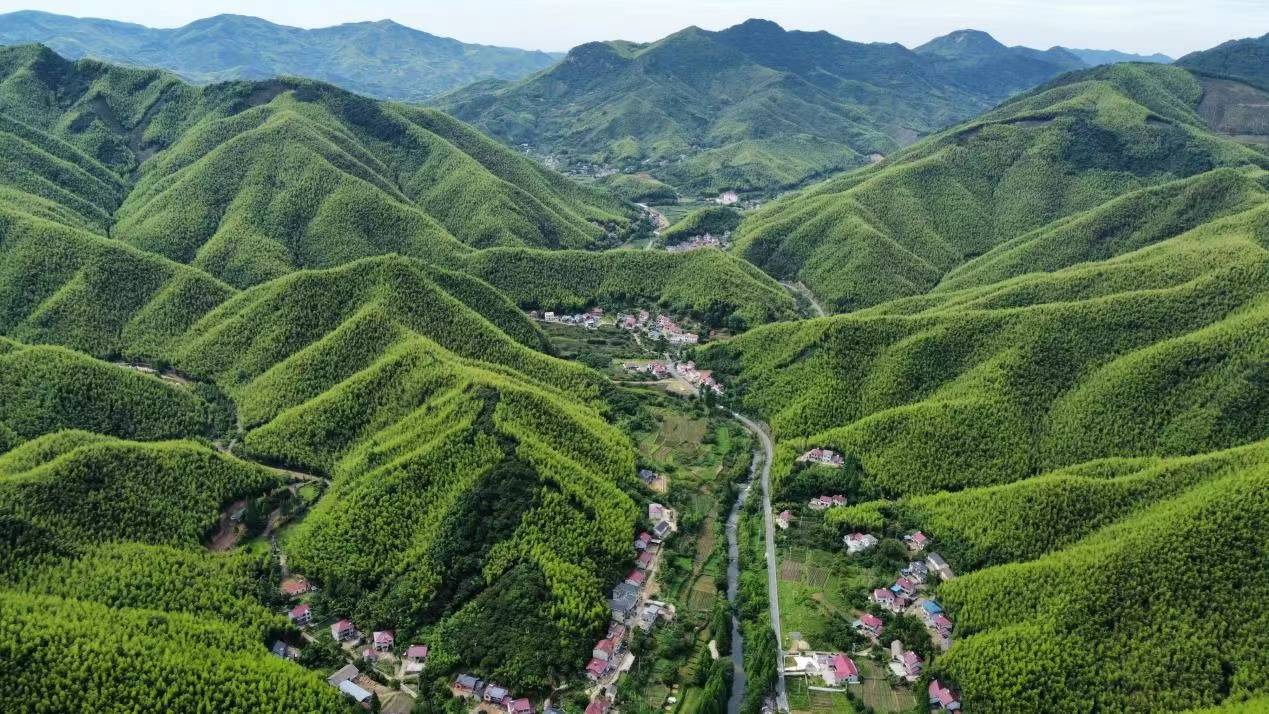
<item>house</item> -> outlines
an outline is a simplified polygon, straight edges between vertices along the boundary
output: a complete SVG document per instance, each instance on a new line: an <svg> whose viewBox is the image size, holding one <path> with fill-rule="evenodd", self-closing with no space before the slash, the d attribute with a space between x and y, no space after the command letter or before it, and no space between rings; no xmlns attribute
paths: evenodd
<svg viewBox="0 0 1269 714"><path fill-rule="evenodd" d="M663 612L664 603L649 601L640 612L638 624L639 628L645 632L650 631L658 618Z"/></svg>
<svg viewBox="0 0 1269 714"><path fill-rule="evenodd" d="M507 704L507 710L508 714L533 714L533 707L529 698L520 698L512 701Z"/></svg>
<svg viewBox="0 0 1269 714"><path fill-rule="evenodd" d="M901 642L896 640L891 643L891 660L889 666L894 675L909 682L914 682L920 678L924 664L919 655L909 650L904 650Z"/></svg>
<svg viewBox="0 0 1269 714"><path fill-rule="evenodd" d="M940 579L944 581L951 580L954 576L951 568L941 555L936 552L929 554L926 559L926 563L931 573L937 574Z"/></svg>
<svg viewBox="0 0 1269 714"><path fill-rule="evenodd" d="M916 583L923 584L928 580L929 574L929 569L923 561L911 561L907 567L900 572Z"/></svg>
<svg viewBox="0 0 1269 714"><path fill-rule="evenodd" d="M650 485L656 480L657 474L651 470L645 469L640 469L638 473L639 477L645 484Z"/></svg>
<svg viewBox="0 0 1269 714"><path fill-rule="evenodd" d="M300 627L304 627L311 623L311 607L307 604L301 604L291 609L288 615L291 622Z"/></svg>
<svg viewBox="0 0 1269 714"><path fill-rule="evenodd" d="M877 545L878 539L870 534L854 533L843 537L848 553L853 554L861 553L866 551Z"/></svg>
<svg viewBox="0 0 1269 714"><path fill-rule="evenodd" d="M415 674L420 672L424 669L429 652L429 648L425 645L412 645L407 648L405 655L405 674Z"/></svg>
<svg viewBox="0 0 1269 714"><path fill-rule="evenodd" d="M739 202L738 194L734 191L729 190L720 194L716 200L720 205L727 206L733 205Z"/></svg>
<svg viewBox="0 0 1269 714"><path fill-rule="evenodd" d="M338 670L329 676L326 681L333 687L338 687L343 681L350 681L360 675L359 670L354 665L348 664Z"/></svg>
<svg viewBox="0 0 1269 714"><path fill-rule="evenodd" d="M920 552L928 545L929 541L928 537L920 531L904 536L904 540L907 544L909 549L914 552Z"/></svg>
<svg viewBox="0 0 1269 714"><path fill-rule="evenodd" d="M661 521L665 516L665 509L660 503L650 503L648 507L648 514L649 520L655 523Z"/></svg>
<svg viewBox="0 0 1269 714"><path fill-rule="evenodd" d="M621 650L626 633L626 627L620 623L612 622L609 627L607 638L613 642L617 650Z"/></svg>
<svg viewBox="0 0 1269 714"><path fill-rule="evenodd" d="M373 694L350 680L346 680L337 685L341 693L351 698L358 704L364 706L368 706Z"/></svg>
<svg viewBox="0 0 1269 714"><path fill-rule="evenodd" d="M938 633L944 638L950 638L954 624L944 614L937 614L932 619L931 624Z"/></svg>
<svg viewBox="0 0 1269 714"><path fill-rule="evenodd" d="M646 579L646 572L636 568L628 574L624 582L627 584L637 587L641 587L644 583Z"/></svg>
<svg viewBox="0 0 1269 714"><path fill-rule="evenodd" d="M610 604L614 619L624 623L628 619L638 605L639 595L639 587L622 582L613 589Z"/></svg>
<svg viewBox="0 0 1269 714"><path fill-rule="evenodd" d="M857 622L857 627L861 629L875 637L881 635L883 628L883 624L881 620L875 616L869 613L864 613Z"/></svg>
<svg viewBox="0 0 1269 714"><path fill-rule="evenodd" d="M824 678L828 686L836 686L844 684L856 684L860 683L859 671L852 659L843 654L837 653L831 659L829 665L824 671Z"/></svg>
<svg viewBox="0 0 1269 714"><path fill-rule="evenodd" d="M646 532L642 532L636 539L634 545L635 549L639 551L645 551L652 542L652 536Z"/></svg>
<svg viewBox="0 0 1269 714"><path fill-rule="evenodd" d="M925 621L932 624L935 617L943 612L942 608L936 601L928 599L921 601L922 616Z"/></svg>
<svg viewBox="0 0 1269 714"><path fill-rule="evenodd" d="M616 652L616 644L610 639L602 639L594 647L592 653L592 658L596 660L601 660L608 663Z"/></svg>
<svg viewBox="0 0 1269 714"><path fill-rule="evenodd" d="M349 619L342 619L330 626L331 637L337 642L341 642L346 640L355 639L357 635L357 631Z"/></svg>
<svg viewBox="0 0 1269 714"><path fill-rule="evenodd" d="M390 652L394 645L394 631L377 631L373 633L373 643L374 649L378 652Z"/></svg>
<svg viewBox="0 0 1269 714"><path fill-rule="evenodd" d="M960 702L951 689L936 679L930 682L928 690L928 702L931 707L936 706L940 707L943 711L958 711L961 707Z"/></svg>
<svg viewBox="0 0 1269 714"><path fill-rule="evenodd" d="M651 568L654 558L653 553L647 551L643 551L639 555L636 560L637 567L643 570L647 570Z"/></svg>
<svg viewBox="0 0 1269 714"><path fill-rule="evenodd" d="M458 675L453 688L460 694L466 696L480 696L484 687L484 683L474 676L467 674Z"/></svg>
<svg viewBox="0 0 1269 714"><path fill-rule="evenodd" d="M779 514L776 520L776 524L782 529L788 530L792 519L792 515L790 511L786 510Z"/></svg>
<svg viewBox="0 0 1269 714"><path fill-rule="evenodd" d="M910 579L901 577L896 582L892 587L891 590L897 593L901 593L906 596L911 597L916 593L916 585Z"/></svg>
<svg viewBox="0 0 1269 714"><path fill-rule="evenodd" d="M273 643L270 650L273 655L283 659L298 660L300 654L298 649L290 646L283 641L278 640Z"/></svg>
<svg viewBox="0 0 1269 714"><path fill-rule="evenodd" d="M896 594L889 589L882 588L878 588L873 590L872 597L873 601L877 604L888 609L892 609L896 600Z"/></svg>
<svg viewBox="0 0 1269 714"><path fill-rule="evenodd" d="M611 706L611 701L604 697L598 697L590 702L585 710L585 714L607 714Z"/></svg>
<svg viewBox="0 0 1269 714"><path fill-rule="evenodd" d="M546 321L550 322L554 322L558 320L556 313L552 311L546 311L543 316Z"/></svg>
<svg viewBox="0 0 1269 714"><path fill-rule="evenodd" d="M669 521L660 521L653 527L653 535L658 540L663 540L672 533L672 527Z"/></svg>
<svg viewBox="0 0 1269 714"><path fill-rule="evenodd" d="M292 576L283 580L280 585L280 590L282 594L289 598L294 598L305 593L309 592L312 588L309 582L302 576Z"/></svg>
<svg viewBox="0 0 1269 714"><path fill-rule="evenodd" d="M831 501L827 501L820 497L812 498L808 503L808 507L814 511L819 511L827 509L831 506Z"/></svg>
<svg viewBox="0 0 1269 714"><path fill-rule="evenodd" d="M492 684L488 684L485 689L483 700L498 705L505 706L510 700L510 694L508 690L500 685Z"/></svg>
<svg viewBox="0 0 1269 714"><path fill-rule="evenodd" d="M365 648L361 653L361 657L368 662L372 663L377 661L379 658L379 653L372 648Z"/></svg>
<svg viewBox="0 0 1269 714"><path fill-rule="evenodd" d="M596 658L592 658L586 668L588 678L597 681L603 678L611 670L611 663L606 660Z"/></svg>

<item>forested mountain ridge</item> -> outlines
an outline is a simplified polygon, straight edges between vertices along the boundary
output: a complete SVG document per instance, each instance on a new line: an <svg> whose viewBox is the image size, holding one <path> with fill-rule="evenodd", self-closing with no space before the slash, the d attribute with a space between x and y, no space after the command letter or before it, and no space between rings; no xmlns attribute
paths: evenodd
<svg viewBox="0 0 1269 714"><path fill-rule="evenodd" d="M42 43L71 59L89 58L136 67L165 69L199 84L241 79L266 80L281 76L302 76L328 82L360 94L390 100L417 101L483 79L517 79L555 63L556 57L548 53L465 43L409 28L389 20L352 23L316 29L303 29L275 24L259 18L236 15L208 17L174 29L156 29L130 23L66 16L34 11L23 11L0 15L0 44Z"/></svg>
<svg viewBox="0 0 1269 714"><path fill-rule="evenodd" d="M1064 251L1063 265L1108 256L1101 239L1077 236L1064 221L1082 221L1110 236L1119 222L1136 231L1135 214L1151 201L1149 194L1110 205L1113 199L1223 167L1266 167L1265 155L1214 135L1197 112L1205 91L1201 80L1183 69L1163 65L1115 64L1069 74L976 118L921 142L875 166L846 174L767 206L747 218L738 231L735 249L775 277L800 279L836 311L846 311L933 290L974 258L984 263L1010 243L1029 242ZM1173 221L1156 224L1153 240L1176 235L1197 223L1198 216L1178 212ZM1039 256L1033 250L1013 271L1057 268L1026 262ZM1217 210L1206 198L1193 194L1190 199L1197 212Z"/></svg>
<svg viewBox="0 0 1269 714"><path fill-rule="evenodd" d="M645 172L684 190L702 192L736 189L770 190L803 182L808 178L867 163L870 153L889 154L922 136L982 111L1013 93L1083 63L1074 57L1003 48L987 67L960 62L954 55L914 52L896 44L849 42L824 32L786 31L770 21L752 20L716 33L691 27L647 45L625 42L591 43L574 48L559 65L514 83L480 83L436 100L439 107L512 144L529 143L538 151Z"/></svg>
<svg viewBox="0 0 1269 714"><path fill-rule="evenodd" d="M1269 34L1256 38L1248 38L1229 41L1210 49L1188 54L1177 60L1177 65L1210 74L1237 79L1254 85L1265 90L1269 90Z"/></svg>

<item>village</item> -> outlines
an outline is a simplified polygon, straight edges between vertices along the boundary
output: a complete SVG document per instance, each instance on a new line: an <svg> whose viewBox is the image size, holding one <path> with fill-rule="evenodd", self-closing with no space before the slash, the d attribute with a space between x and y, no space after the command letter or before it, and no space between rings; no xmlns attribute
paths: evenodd
<svg viewBox="0 0 1269 714"><path fill-rule="evenodd" d="M663 546L677 529L675 511L659 503L649 503L647 515L650 530L642 532L632 542L633 564L625 579L613 588L609 602L611 619L604 637L595 643L583 676L589 684L587 714L606 714L613 704L618 680L634 666L635 658L628 648L628 634L633 627L648 633L659 623L674 620L675 606L651 597ZM420 643L397 643L394 630L371 631L368 638L350 619L341 618L325 627L348 661L327 677L326 682L361 707L396 714L411 712L418 692L408 684L418 685L427 665L430 646ZM468 673L457 674L450 688L452 696L472 701L472 712L516 714L532 714L538 710L530 698L515 695L509 688ZM287 611L287 617L309 643L318 643L312 607L304 598L317 590L303 575L290 574L280 584L280 594L296 603ZM277 639L270 651L281 659L299 660L300 648ZM663 476L644 469L639 476L650 486ZM545 714L563 714L548 698L540 709ZM382 678L399 684L396 688L382 683ZM361 671L359 664L376 671Z"/></svg>
<svg viewBox="0 0 1269 714"><path fill-rule="evenodd" d="M908 555L905 565L892 572L890 584L872 588L866 609L846 606L851 615L850 626L860 637L850 651L828 651L811 648L800 631L791 632L791 647L784 653L784 676L797 684L804 696L845 696L850 693L877 711L905 711L904 694L927 677L930 661L888 631L886 617L906 617L923 627L935 652L945 652L952 646L954 624L932 593L935 584L951 580L956 576L944 557L932 549L932 538L918 529L902 535L901 542ZM835 563L870 580L884 576L872 566L852 565L880 546L882 538L873 533L854 532L841 536L839 548L844 549L846 560ZM923 696L931 711L958 711L961 707L959 696L952 685L936 678L928 680ZM846 464L843 455L829 448L815 447L797 456L797 463L840 469ZM813 496L804 502L804 513L817 518L830 509L847 506L848 498L842 494L827 493ZM791 603L790 625L801 628L811 623L806 608ZM786 532L800 521L791 509L785 509L775 519L775 525ZM842 556L826 552L819 557L834 560ZM781 572L799 572L785 567ZM796 562L791 556L786 566ZM865 563L889 561L861 560ZM801 565L803 573L811 568Z"/></svg>
<svg viewBox="0 0 1269 714"><path fill-rule="evenodd" d="M692 237L688 240L666 246L665 251L671 253L683 253L706 248L713 248L724 250L730 247L731 233L727 232L720 236L716 236L708 232L703 235Z"/></svg>

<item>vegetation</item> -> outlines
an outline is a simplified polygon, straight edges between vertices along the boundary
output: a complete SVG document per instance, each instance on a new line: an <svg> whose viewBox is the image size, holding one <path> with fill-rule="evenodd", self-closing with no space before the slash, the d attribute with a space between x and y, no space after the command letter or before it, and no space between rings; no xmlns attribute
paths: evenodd
<svg viewBox="0 0 1269 714"><path fill-rule="evenodd" d="M794 301L779 285L745 262L714 250L704 250L672 255L661 251L611 251L600 253L507 249L479 251L462 260L463 269L489 282L525 309L574 311L598 304L614 307L658 306L679 315L688 316L710 326L743 329L794 315Z"/></svg>
<svg viewBox="0 0 1269 714"><path fill-rule="evenodd" d="M860 44L822 33L786 31L769 21L752 20L716 33L691 27L652 43L588 43L572 49L561 64L516 82L483 82L437 99L442 108L511 144L527 144L570 161L609 164L628 174L647 174L682 191L706 193L730 189L771 191L866 163L871 153L889 154L919 137L975 114L1012 93L1040 82L1083 62L1067 54L1060 63L1044 57L1020 57L1008 52L990 68L996 83L972 82L975 71L951 72L946 58L911 51L896 44Z"/></svg>
<svg viewBox="0 0 1269 714"><path fill-rule="evenodd" d="M1269 34L1258 38L1249 38L1229 41L1208 50L1191 53L1177 60L1178 65L1207 74L1235 78L1269 91L1269 71L1264 62L1269 42Z"/></svg>
<svg viewBox="0 0 1269 714"><path fill-rule="evenodd" d="M413 102L484 79L517 79L555 63L555 56L548 53L465 43L405 27L389 20L353 23L310 30L279 25L254 17L223 15L202 19L178 28L156 29L98 19L83 19L29 10L0 15L0 44L44 43L73 60L88 56L128 66L160 67L200 83L240 79L254 80L280 76L304 76L335 83L351 91L375 97Z"/></svg>
<svg viewBox="0 0 1269 714"><path fill-rule="evenodd" d="M775 277L800 279L833 310L844 312L938 289L954 289L975 278L986 281L1109 258L1174 236L1264 196L1263 172L1202 174L1220 167L1267 166L1264 155L1210 134L1195 111L1203 92L1199 81L1185 70L1163 65L1118 64L1070 74L964 124L926 140L877 165L835 178L803 193L773 203L748 217L738 232L737 249ZM1192 176L1196 179L1153 191L1149 188Z"/></svg>
<svg viewBox="0 0 1269 714"><path fill-rule="evenodd" d="M667 245L673 245L707 233L720 236L736 229L741 221L741 214L732 208L720 206L699 209L687 215L662 232L661 239Z"/></svg>

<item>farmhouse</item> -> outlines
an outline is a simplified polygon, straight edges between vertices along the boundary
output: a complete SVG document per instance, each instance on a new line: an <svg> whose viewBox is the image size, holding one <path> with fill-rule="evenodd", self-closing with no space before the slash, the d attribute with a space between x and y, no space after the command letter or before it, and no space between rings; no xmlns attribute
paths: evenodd
<svg viewBox="0 0 1269 714"><path fill-rule="evenodd" d="M532 714L533 708L531 701L527 698L520 698L512 701L507 704L507 710L508 714Z"/></svg>
<svg viewBox="0 0 1269 714"><path fill-rule="evenodd" d="M636 560L637 567L643 570L647 570L651 568L654 558L654 554L648 551L644 551L639 554Z"/></svg>
<svg viewBox="0 0 1269 714"><path fill-rule="evenodd" d="M881 620L875 616L869 613L865 613L855 622L855 627L874 637L880 636L883 629L883 624Z"/></svg>
<svg viewBox="0 0 1269 714"><path fill-rule="evenodd" d="M870 534L853 533L843 538L848 553L853 554L861 553L866 551L877 545L878 541L876 537Z"/></svg>
<svg viewBox="0 0 1269 714"><path fill-rule="evenodd" d="M592 658L586 668L588 678L597 681L601 679L611 671L611 662L604 659Z"/></svg>
<svg viewBox="0 0 1269 714"><path fill-rule="evenodd" d="M908 597L913 596L916 592L916 585L910 579L901 577L897 580L895 584L891 586L891 590L897 594L901 594Z"/></svg>
<svg viewBox="0 0 1269 714"><path fill-rule="evenodd" d="M589 702L584 714L607 714L611 706L611 701L608 699L603 697L599 697Z"/></svg>
<svg viewBox="0 0 1269 714"><path fill-rule="evenodd" d="M470 674L462 674L457 677L453 688L460 694L466 696L480 696L483 691L484 684L481 680Z"/></svg>
<svg viewBox="0 0 1269 714"><path fill-rule="evenodd" d="M646 572L638 569L634 569L628 574L624 582L627 584L637 587L641 587L644 583L646 579Z"/></svg>
<svg viewBox="0 0 1269 714"><path fill-rule="evenodd" d="M776 519L776 524L782 529L786 531L789 527L793 516L791 512L787 510L780 513Z"/></svg>
<svg viewBox="0 0 1269 714"><path fill-rule="evenodd" d="M338 687L341 693L351 698L358 704L364 706L368 705L373 696L373 694L350 680L339 683Z"/></svg>
<svg viewBox="0 0 1269 714"><path fill-rule="evenodd" d="M484 701L499 705L504 706L510 701L510 692L504 687L491 683L486 686L483 697Z"/></svg>
<svg viewBox="0 0 1269 714"><path fill-rule="evenodd" d="M901 574L907 577L916 583L923 584L928 580L929 574L929 570L925 563L921 561L913 561L909 563L908 567L902 570Z"/></svg>
<svg viewBox="0 0 1269 714"><path fill-rule="evenodd" d="M334 687L338 687L343 681L350 681L361 674L355 665L347 664L326 678L327 683Z"/></svg>
<svg viewBox="0 0 1269 714"><path fill-rule="evenodd" d="M954 575L952 570L943 557L939 553L935 552L929 554L926 559L926 563L931 573L937 574L941 580L946 581L953 579Z"/></svg>
<svg viewBox="0 0 1269 714"><path fill-rule="evenodd" d="M642 532L636 539L634 545L635 549L639 551L645 551L652 542L652 536L646 532Z"/></svg>
<svg viewBox="0 0 1269 714"><path fill-rule="evenodd" d="M331 637L337 642L356 639L359 635L350 620L346 619L342 619L330 626Z"/></svg>
<svg viewBox="0 0 1269 714"><path fill-rule="evenodd" d="M312 588L309 582L302 576L291 576L282 581L280 587L282 594L289 598L294 598L305 593L309 592Z"/></svg>
<svg viewBox="0 0 1269 714"><path fill-rule="evenodd" d="M928 702L931 707L936 706L945 711L958 711L961 707L960 702L957 696L953 693L951 689L936 679L931 681L928 688Z"/></svg>
<svg viewBox="0 0 1269 714"><path fill-rule="evenodd" d="M910 551L916 552L920 552L928 545L929 541L928 537L920 531L918 531L903 537Z"/></svg>
<svg viewBox="0 0 1269 714"><path fill-rule="evenodd" d="M814 463L829 466L835 468L840 468L844 463L844 459L842 455L830 450L817 447L806 452L797 459L801 462Z"/></svg>
<svg viewBox="0 0 1269 714"><path fill-rule="evenodd" d="M626 622L637 606L639 598L639 587L623 582L613 589L610 604L614 619L620 622Z"/></svg>
<svg viewBox="0 0 1269 714"><path fill-rule="evenodd" d="M304 627L311 623L311 607L307 604L301 604L290 610L288 615L291 622L300 627Z"/></svg>
<svg viewBox="0 0 1269 714"><path fill-rule="evenodd" d="M412 645L407 648L405 655L405 674L414 674L422 671L426 663L429 653L429 648L425 645Z"/></svg>
<svg viewBox="0 0 1269 714"><path fill-rule="evenodd" d="M837 686L845 684L856 684L860 683L859 671L852 659L841 653L836 653L831 659L828 666L822 673L827 686Z"/></svg>
<svg viewBox="0 0 1269 714"><path fill-rule="evenodd" d="M377 631L373 633L373 643L374 649L378 652L387 652L391 651L394 645L394 631Z"/></svg>

